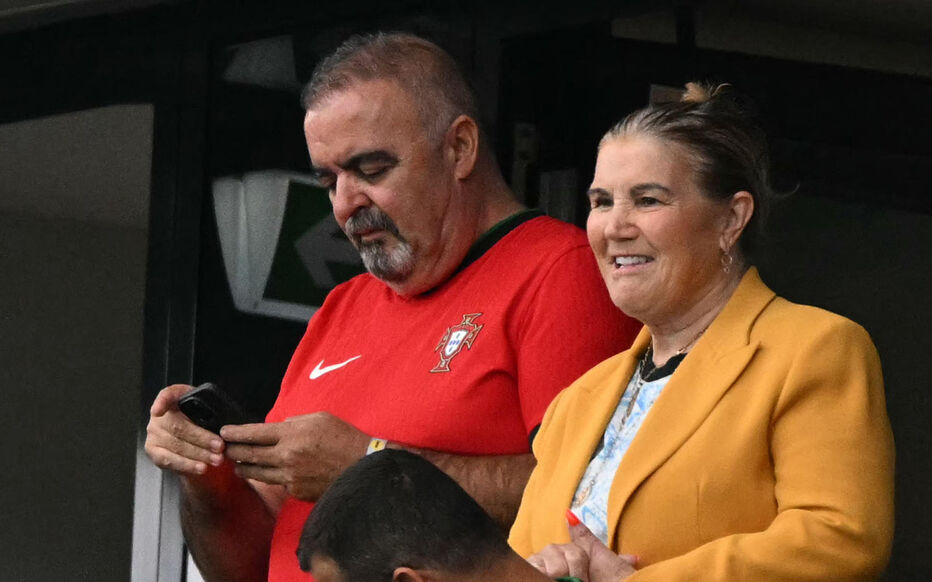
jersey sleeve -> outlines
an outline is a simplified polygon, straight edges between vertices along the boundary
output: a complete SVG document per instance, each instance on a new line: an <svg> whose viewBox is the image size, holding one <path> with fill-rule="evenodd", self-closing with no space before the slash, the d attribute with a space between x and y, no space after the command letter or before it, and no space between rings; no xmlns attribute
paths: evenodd
<svg viewBox="0 0 932 582"><path fill-rule="evenodd" d="M641 327L640 323L626 315L612 303L589 246L580 245L574 247L556 259L537 282L537 287L529 294L532 298L520 323L520 337L516 342L518 358L518 387L523 417L529 435L540 423L546 409L557 393L599 362L628 348Z"/></svg>

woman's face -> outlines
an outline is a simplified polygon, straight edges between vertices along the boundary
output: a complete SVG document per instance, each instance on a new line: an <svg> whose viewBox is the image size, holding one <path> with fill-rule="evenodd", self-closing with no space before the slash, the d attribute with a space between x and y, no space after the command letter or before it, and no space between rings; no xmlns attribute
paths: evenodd
<svg viewBox="0 0 932 582"><path fill-rule="evenodd" d="M588 238L613 301L624 312L648 325L675 325L678 318L720 289L725 277L721 265L721 243L729 212L728 204L714 201L701 194L683 149L658 139L644 136L625 136L605 143L599 151L593 182L588 192L591 208L587 224Z"/></svg>

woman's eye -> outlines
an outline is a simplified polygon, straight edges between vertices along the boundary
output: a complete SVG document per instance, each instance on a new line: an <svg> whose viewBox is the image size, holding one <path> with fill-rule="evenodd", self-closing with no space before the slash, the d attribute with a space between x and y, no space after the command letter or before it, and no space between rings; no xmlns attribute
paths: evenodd
<svg viewBox="0 0 932 582"><path fill-rule="evenodd" d="M590 197L590 205L591 209L611 207L612 203L612 198L605 196Z"/></svg>
<svg viewBox="0 0 932 582"><path fill-rule="evenodd" d="M653 197L647 196L642 196L636 199L636 204L639 206L646 207L658 205L660 202L659 200Z"/></svg>

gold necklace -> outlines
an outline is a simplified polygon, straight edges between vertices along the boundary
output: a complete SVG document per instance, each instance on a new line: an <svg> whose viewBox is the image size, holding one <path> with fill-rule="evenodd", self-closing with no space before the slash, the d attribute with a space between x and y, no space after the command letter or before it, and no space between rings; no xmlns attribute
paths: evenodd
<svg viewBox="0 0 932 582"><path fill-rule="evenodd" d="M647 374L642 374L643 370L647 366L647 361L651 354L653 346L649 346L639 361L635 371L635 383L632 394L621 421L621 428L627 425L629 419L633 411L634 406L639 396L641 390L646 381Z"/></svg>
<svg viewBox="0 0 932 582"><path fill-rule="evenodd" d="M688 349L699 340L701 336L705 333L711 324L711 322L701 330L686 344L675 352L675 355L680 355L687 352Z"/></svg>

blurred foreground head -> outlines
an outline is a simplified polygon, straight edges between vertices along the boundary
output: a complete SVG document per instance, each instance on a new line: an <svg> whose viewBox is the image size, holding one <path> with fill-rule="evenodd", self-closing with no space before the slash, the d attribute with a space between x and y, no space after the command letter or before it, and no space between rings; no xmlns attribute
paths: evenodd
<svg viewBox="0 0 932 582"><path fill-rule="evenodd" d="M402 450L385 450L367 456L348 469L333 483L316 504L304 527L297 553L302 569L311 572L319 582L381 582L422 579L419 573L438 573L426 579L441 579L446 575L465 575L490 571L515 554L510 549L502 532L480 506L448 476L423 458Z"/></svg>

